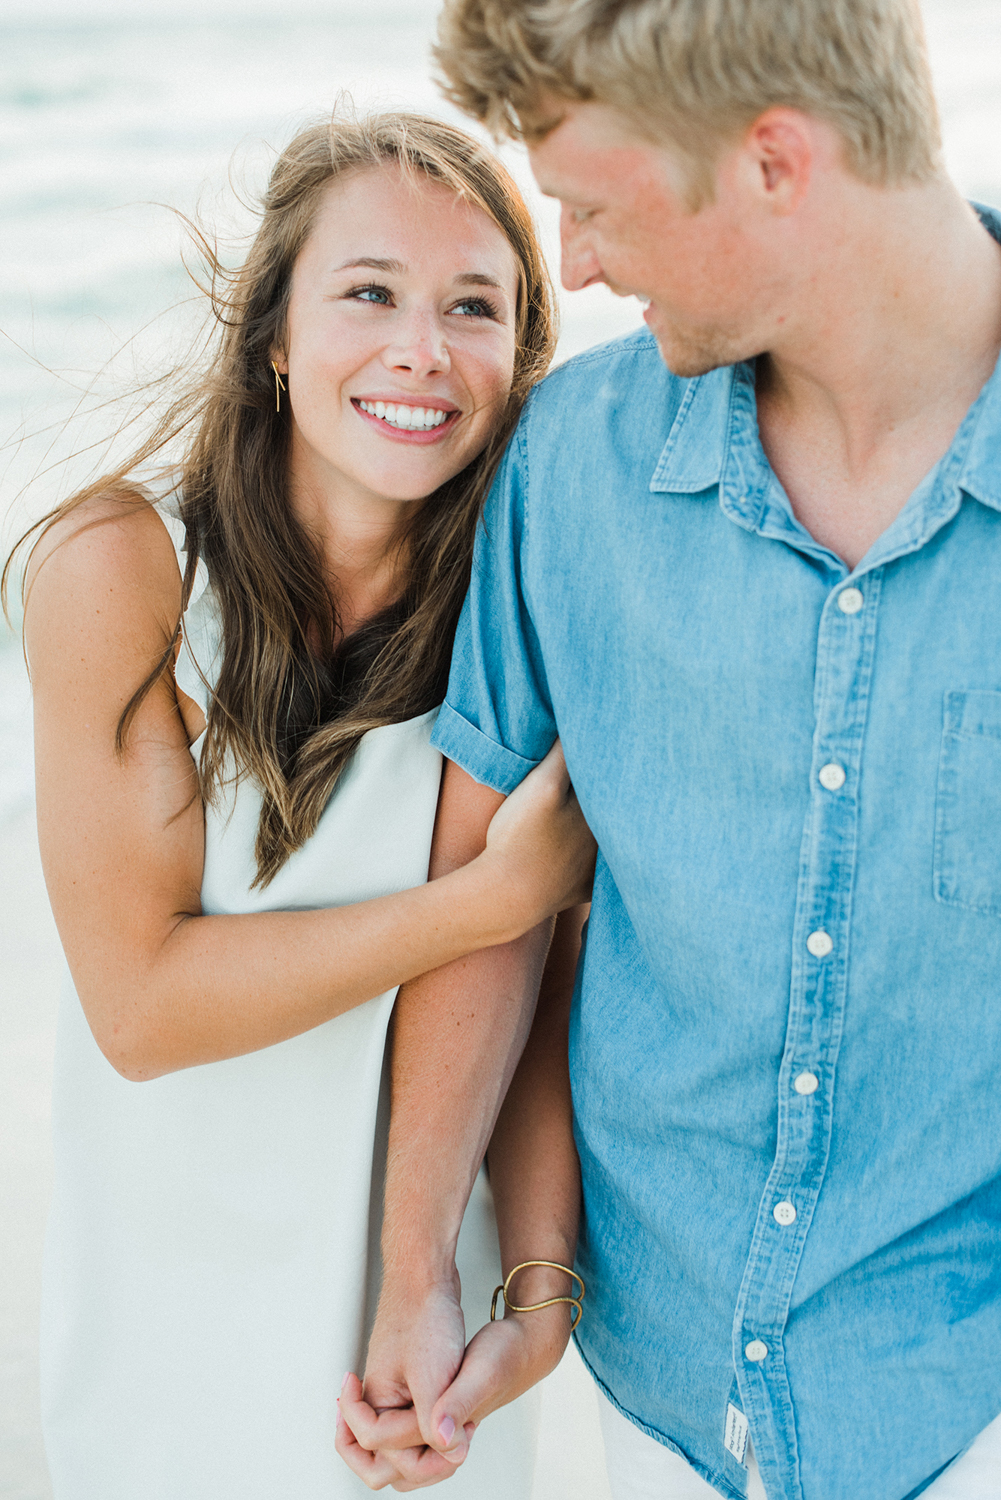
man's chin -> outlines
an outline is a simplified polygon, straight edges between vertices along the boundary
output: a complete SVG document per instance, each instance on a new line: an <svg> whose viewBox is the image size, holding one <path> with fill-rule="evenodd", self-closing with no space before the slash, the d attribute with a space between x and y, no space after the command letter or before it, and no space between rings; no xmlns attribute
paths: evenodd
<svg viewBox="0 0 1001 1500"><path fill-rule="evenodd" d="M692 378L706 374L715 369L731 365L745 357L733 336L721 330L703 330L698 335L682 334L676 329L650 326L663 361L674 375L685 378Z"/></svg>

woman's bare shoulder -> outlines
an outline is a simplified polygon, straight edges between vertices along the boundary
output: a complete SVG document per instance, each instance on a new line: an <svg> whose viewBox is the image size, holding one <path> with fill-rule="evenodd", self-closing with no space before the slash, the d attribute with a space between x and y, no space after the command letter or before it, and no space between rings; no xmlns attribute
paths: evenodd
<svg viewBox="0 0 1001 1500"><path fill-rule="evenodd" d="M152 503L137 490L122 489L94 495L66 513L45 528L31 552L26 575L27 587L31 589L44 570L82 576L94 571L103 579L109 570L114 572L124 567L131 573L137 565L150 570L149 582L156 586L158 574L164 573L164 583L180 576L174 547L164 524Z"/></svg>
<svg viewBox="0 0 1001 1500"><path fill-rule="evenodd" d="M180 611L181 577L174 546L165 525L150 502L138 492L124 490L93 496L48 526L32 550L26 574L25 603L25 635L30 657L52 631L61 639L83 634L128 635L140 654L173 635Z"/></svg>

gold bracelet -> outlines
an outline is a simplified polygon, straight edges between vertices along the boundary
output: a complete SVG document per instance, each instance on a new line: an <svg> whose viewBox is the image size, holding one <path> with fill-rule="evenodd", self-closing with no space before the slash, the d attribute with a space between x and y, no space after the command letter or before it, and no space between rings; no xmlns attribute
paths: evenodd
<svg viewBox="0 0 1001 1500"><path fill-rule="evenodd" d="M585 1284L580 1275L567 1266L546 1260L532 1260L515 1266L508 1275L503 1283L496 1288L493 1294L490 1312L490 1320L495 1322L498 1299L502 1294L506 1308L514 1312L530 1312L561 1304L571 1305L575 1310L575 1315L571 1324L571 1333L577 1328L582 1315L582 1302L586 1292ZM521 1306L512 1302L509 1296L510 1285L515 1275L522 1270L531 1267L549 1267L563 1272L581 1287L577 1296L562 1296L550 1298L535 1304Z"/></svg>

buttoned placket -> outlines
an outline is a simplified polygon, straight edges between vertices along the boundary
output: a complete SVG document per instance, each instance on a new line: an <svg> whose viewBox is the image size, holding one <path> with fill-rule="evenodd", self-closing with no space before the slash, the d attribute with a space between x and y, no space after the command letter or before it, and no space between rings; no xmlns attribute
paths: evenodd
<svg viewBox="0 0 1001 1500"><path fill-rule="evenodd" d="M792 975L786 1042L780 1072L776 1157L761 1202L735 1316L734 1361L745 1412L757 1432L772 1432L771 1452L759 1441L758 1457L764 1474L788 1500L801 1494L795 1425L782 1343L794 1282L823 1180L829 1155L837 1056L841 1038L846 994L851 903L856 863L859 777L875 647L882 568L834 587L822 610L817 641L814 699L815 716L810 797L802 840L793 941Z"/></svg>

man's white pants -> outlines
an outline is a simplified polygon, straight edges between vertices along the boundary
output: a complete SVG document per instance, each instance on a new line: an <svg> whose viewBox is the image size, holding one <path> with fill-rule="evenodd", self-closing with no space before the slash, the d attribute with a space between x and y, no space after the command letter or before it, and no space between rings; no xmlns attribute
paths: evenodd
<svg viewBox="0 0 1001 1500"><path fill-rule="evenodd" d="M718 1500L718 1494L684 1460L654 1440L625 1418L599 1391L598 1398L608 1473L613 1500ZM982 1432L967 1451L923 1493L920 1500L1001 1500L1001 1415ZM768 1500L757 1466L748 1445L748 1500Z"/></svg>

